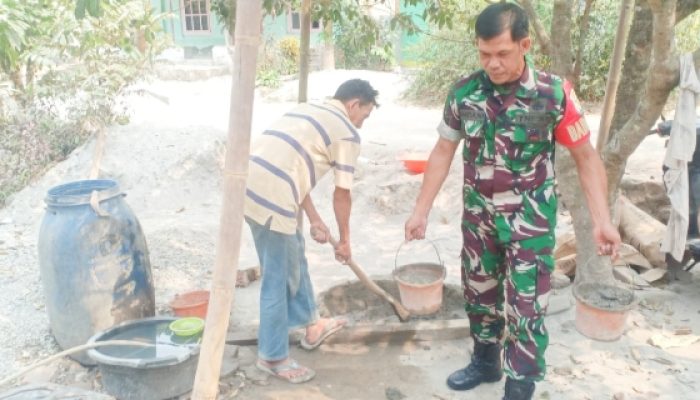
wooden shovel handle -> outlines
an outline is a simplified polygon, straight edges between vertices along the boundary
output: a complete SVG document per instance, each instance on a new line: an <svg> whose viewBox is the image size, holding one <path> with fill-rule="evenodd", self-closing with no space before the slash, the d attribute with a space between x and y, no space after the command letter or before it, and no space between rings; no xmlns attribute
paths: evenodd
<svg viewBox="0 0 700 400"><path fill-rule="evenodd" d="M372 280L368 277L362 268L352 259L348 259L347 264L362 283L372 291L390 303L394 309L397 315L402 322L408 320L410 316L410 312L398 301L380 287ZM329 243L335 248L339 243L331 236L329 236Z"/></svg>

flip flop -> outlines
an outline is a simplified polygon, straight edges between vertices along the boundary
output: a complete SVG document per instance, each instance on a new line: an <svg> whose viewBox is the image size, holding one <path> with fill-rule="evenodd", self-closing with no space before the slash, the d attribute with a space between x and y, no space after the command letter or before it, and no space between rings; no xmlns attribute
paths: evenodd
<svg viewBox="0 0 700 400"><path fill-rule="evenodd" d="M274 377L294 384L303 383L308 381L315 377L315 370L300 366L294 359L290 359L286 362L273 366L268 366L264 364L258 359L255 366L260 370ZM297 376L289 377L280 374L289 371L302 370L300 369L305 369L306 373Z"/></svg>
<svg viewBox="0 0 700 400"><path fill-rule="evenodd" d="M301 339L300 344L301 347L307 350L313 350L322 344L323 341L341 329L346 325L347 321L334 319L331 319L332 322L328 322L324 327L323 331L319 337L315 342L311 343L307 341L305 336Z"/></svg>

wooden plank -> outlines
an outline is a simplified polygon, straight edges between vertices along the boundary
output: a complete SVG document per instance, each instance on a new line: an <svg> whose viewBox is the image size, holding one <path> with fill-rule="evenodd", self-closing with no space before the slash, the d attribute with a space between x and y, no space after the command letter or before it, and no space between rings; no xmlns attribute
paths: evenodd
<svg viewBox="0 0 700 400"><path fill-rule="evenodd" d="M367 344L378 343L400 343L408 341L423 341L450 340L468 337L470 333L468 319L452 319L450 320L434 320L430 321L418 320L402 323L398 322L386 323L381 325L370 323L359 323L346 327L327 339L325 343L331 344L350 343L363 343ZM257 345L257 326L247 326L230 330L225 343L243 346ZM290 336L290 344L296 345L300 339Z"/></svg>

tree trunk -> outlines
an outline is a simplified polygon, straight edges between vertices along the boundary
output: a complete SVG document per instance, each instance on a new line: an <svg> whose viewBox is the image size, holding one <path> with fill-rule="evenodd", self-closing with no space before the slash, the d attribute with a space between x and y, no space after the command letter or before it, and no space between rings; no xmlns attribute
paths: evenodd
<svg viewBox="0 0 700 400"><path fill-rule="evenodd" d="M675 3L670 8L667 1L664 5L656 5L653 12L650 6L643 9L643 17L645 22L652 22L646 26L652 39L649 45L645 74L638 70L634 70L635 76L625 77L628 81L641 82L640 86L627 99L618 93L618 105L622 109L616 111L613 123L621 124L620 115L629 115L625 121L610 139L603 152L604 160L608 171L610 195L614 197L624 172L626 160L646 136L664 107L671 90L677 85L679 78L679 60L673 52L673 30L675 19ZM621 91L630 91L629 87L621 86ZM647 21L647 13L651 14L651 21ZM635 107L625 104L625 99ZM630 34L638 35L638 32L631 31ZM640 98L643 92L645 97Z"/></svg>
<svg viewBox="0 0 700 400"><path fill-rule="evenodd" d="M614 45L613 54L610 64L600 124L596 148L600 153L608 140L610 127L614 112L614 108L617 91L619 86L620 74L622 68L623 56L623 52L626 45L634 0L623 0L620 9L620 17Z"/></svg>
<svg viewBox="0 0 700 400"><path fill-rule="evenodd" d="M311 20L310 16L311 10L311 0L302 0L301 11L301 25L300 56L299 77L298 100L299 103L303 103L307 102L308 81L310 56L310 34Z"/></svg>
<svg viewBox="0 0 700 400"><path fill-rule="evenodd" d="M601 265L594 265L599 261L593 257L597 252L597 247L593 239L591 219L585 198L581 190L576 166L567 149L558 145L555 156L555 167L558 190L564 206L571 214L576 238L577 254L577 280L599 279L604 281L612 278L611 270ZM572 21L571 4L568 0L564 1L559 0L555 2L552 29L552 39L551 48L556 50L551 53L554 73L561 76L566 76L572 72L571 56L572 42L571 35L563 32L570 29Z"/></svg>
<svg viewBox="0 0 700 400"><path fill-rule="evenodd" d="M571 80L573 73L573 59L571 31L572 21L572 12L573 0L554 0L553 7L553 14L552 19L557 22L552 24L551 32L552 42L552 68L553 72L562 77Z"/></svg>
<svg viewBox="0 0 700 400"><path fill-rule="evenodd" d="M550 37L548 36L545 28L538 16L531 1L532 0L518 0L517 2L521 5L526 12L534 29L538 44L539 44L541 53L547 55L551 55L552 51L552 47Z"/></svg>
<svg viewBox="0 0 700 400"><path fill-rule="evenodd" d="M678 23L696 11L700 9L700 0L678 0L676 11L676 23Z"/></svg>
<svg viewBox="0 0 700 400"><path fill-rule="evenodd" d="M622 76L615 105L616 111L611 124L610 133L611 138L618 131L632 115L639 103L647 72L651 59L651 49L653 29L653 15L646 0L636 0L632 25L629 31L629 36L625 54ZM677 23L700 8L700 0L680 0L677 6Z"/></svg>
<svg viewBox="0 0 700 400"><path fill-rule="evenodd" d="M653 26L652 20L653 16L646 0L636 0L635 10L626 48L621 80L618 91L615 104L615 113L610 128L610 139L612 139L634 112L640 99L651 57ZM619 161L623 170L626 159ZM608 175L612 176L609 170Z"/></svg>
<svg viewBox="0 0 700 400"><path fill-rule="evenodd" d="M590 25L590 14L594 0L586 0L584 11L581 18L579 28L579 38L571 81L574 88L578 88L580 82L580 78L583 62L583 50L588 36Z"/></svg>

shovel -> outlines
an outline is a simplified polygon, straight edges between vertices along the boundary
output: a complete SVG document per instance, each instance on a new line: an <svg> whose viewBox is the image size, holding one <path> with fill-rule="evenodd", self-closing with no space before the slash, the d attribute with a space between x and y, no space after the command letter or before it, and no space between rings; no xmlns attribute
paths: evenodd
<svg viewBox="0 0 700 400"><path fill-rule="evenodd" d="M355 274L364 285L373 292L381 297L391 304L396 314L402 323L406 321L410 318L410 312L398 301L380 287L372 280L369 278L361 267L351 259L347 259L347 263ZM338 243L333 237L329 237L330 244L335 248Z"/></svg>

